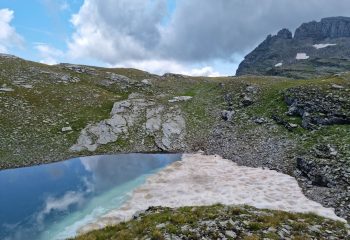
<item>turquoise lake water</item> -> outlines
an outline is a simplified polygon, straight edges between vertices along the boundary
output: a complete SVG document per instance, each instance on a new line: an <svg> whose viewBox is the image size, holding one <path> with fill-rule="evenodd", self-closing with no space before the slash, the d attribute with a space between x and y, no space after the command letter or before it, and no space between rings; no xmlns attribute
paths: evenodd
<svg viewBox="0 0 350 240"><path fill-rule="evenodd" d="M132 190L144 183L147 177L173 162L181 159L181 154L121 154L117 155L98 156L78 158L51 164L0 171L0 239L9 240L46 240L65 239L74 235L78 229L109 211L118 207L127 200Z"/></svg>

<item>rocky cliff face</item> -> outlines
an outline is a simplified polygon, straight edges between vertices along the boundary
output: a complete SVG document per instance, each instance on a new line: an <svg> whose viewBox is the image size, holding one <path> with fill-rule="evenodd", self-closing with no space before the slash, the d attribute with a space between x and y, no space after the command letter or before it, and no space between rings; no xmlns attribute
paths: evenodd
<svg viewBox="0 0 350 240"><path fill-rule="evenodd" d="M304 23L298 28L297 28L293 37L291 32L287 29L283 29L273 36L269 35L259 46L246 56L244 60L240 65L237 71L237 75L255 74L256 75L276 75L301 78L307 78L316 75L327 75L350 70L350 17L332 17L323 19L319 22L313 21L314 22Z"/></svg>
<svg viewBox="0 0 350 240"><path fill-rule="evenodd" d="M311 38L317 40L322 40L328 38L333 38L350 37L350 18L346 17L332 17L328 18L325 18L318 22L315 21L303 24L296 30L294 39L304 39Z"/></svg>

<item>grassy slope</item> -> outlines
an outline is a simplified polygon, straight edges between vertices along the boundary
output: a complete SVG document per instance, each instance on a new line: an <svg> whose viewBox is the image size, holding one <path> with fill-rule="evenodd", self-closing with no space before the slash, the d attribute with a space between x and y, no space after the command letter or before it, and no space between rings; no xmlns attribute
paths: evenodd
<svg viewBox="0 0 350 240"><path fill-rule="evenodd" d="M76 238L78 240L88 240L109 239L113 240L140 239L153 239L157 240L169 239L195 239L221 239L229 231L236 232L236 238L226 235L227 239L242 239L248 240L263 239L281 239L280 233L295 240L308 239L326 239L331 236L335 239L345 239L348 233L345 225L342 223L325 219L312 214L300 214L288 213L280 211L260 210L250 207L231 207L220 205L196 207L185 207L177 209L161 208L152 209L136 219L100 230L94 231ZM311 226L319 226L319 230L313 231ZM283 228L288 230L289 234L283 232Z"/></svg>
<svg viewBox="0 0 350 240"><path fill-rule="evenodd" d="M283 114L288 109L283 100L282 92L288 88L299 86L311 87L316 85L326 89L333 83L349 86L350 75L328 78L305 80L297 80L275 77L203 78L205 77L185 78L169 76L161 78L135 69L111 69L95 68L96 76L84 73L79 74L58 66L48 66L20 60L0 60L0 87L4 84L14 89L14 92L0 93L0 169L56 161L79 155L93 154L88 152L74 154L68 151L69 147L75 143L80 132L87 124L107 118L114 102L126 99L131 92L138 92L150 99L158 98L160 102L170 107L168 100L175 96L187 95L194 97L191 101L179 103L187 122L187 142L190 150L197 150L205 147L207 138L216 122L220 120L220 111L228 107L223 98L226 93L234 93L236 103L240 101L240 95L248 85L255 85L260 88L255 104L239 110L234 123L241 128L242 135L247 128L257 128L256 124L246 120L257 116L261 117L270 118L273 113ZM300 142L294 152L307 152L317 143L326 143L331 142L337 146L344 159L350 159L350 127L347 125L323 127L316 131L305 130L299 127L291 133L281 126L277 126L273 134L284 136ZM116 233L121 230L120 239L126 239L130 236L136 236L143 229L148 229L146 232L157 239L159 232L155 227L164 217L176 222L179 217L170 210L165 209L163 213L147 216L141 221L133 221L84 236L80 239L118 239ZM125 75L137 81L144 79L153 79L153 85L149 87L139 87L134 85L124 88L117 84L109 86L105 86L100 83L106 76L106 71ZM137 135L132 135L131 138L101 147L96 153L101 153L125 151L136 151L133 142L142 140L136 139ZM80 83L60 83L49 74L43 73L34 75L28 70L32 67L45 71L79 77ZM188 208L179 211L184 215L178 219L208 218L213 210L214 214L223 213L215 207L199 208L198 216L192 216ZM29 76L27 81L34 86L32 90L14 85L13 81L23 76ZM277 219L284 216L290 218L301 217L296 215L273 212ZM297 118L284 116L288 122L300 124L301 120ZM70 125L74 130L69 133L62 133L61 128ZM170 231L178 231L182 223L178 225L172 223ZM310 224L321 219L307 215L302 218L310 218ZM331 223L330 228L339 226ZM263 220L258 226L265 225ZM129 227L136 230L131 232Z"/></svg>
<svg viewBox="0 0 350 240"><path fill-rule="evenodd" d="M247 128L256 128L255 124L246 122L247 119L257 116L269 118L276 112L282 115L288 109L283 100L282 91L290 87L303 86L318 86L328 88L333 83L344 85L349 84L348 76L309 80L296 80L274 77L207 78L186 78L170 76L161 78L136 69L111 69L95 68L95 75L84 73L80 74L58 66L49 66L17 59L1 59L0 64L3 69L0 76L0 87L4 84L14 89L14 92L0 93L0 137L0 169L60 160L72 157L77 155L68 151L69 147L74 144L80 132L88 123L97 122L108 117L114 102L126 99L130 93L137 92L151 99L156 98L168 107L172 106L166 101L175 96L187 95L193 96L193 100L179 104L185 114L188 132L187 139L189 150L196 150L205 147L205 140L216 122L220 120L220 111L227 107L223 97L224 93L235 93L236 97L249 85L256 85L261 89L258 94L258 100L250 107L240 110L237 122L242 121L242 133ZM299 128L291 133L280 127L278 133L295 139L303 139L301 150L321 141L333 141L349 155L349 127L345 125L322 128L320 131L310 131ZM106 78L106 72L112 72L122 74L138 81L145 79L153 79L154 84L150 87L146 88L133 85L125 88L117 84L106 86L100 83ZM131 138L101 147L96 153L137 151L133 143L141 140L136 138L138 134L134 134L135 139ZM63 74L79 77L80 83L60 83L49 74L44 73L34 74L29 70L34 67L47 72ZM13 85L13 81L24 76L29 76L28 80L35 88L27 89ZM74 131L67 133L62 133L61 128L70 125ZM300 119L293 117L286 117L289 122L300 123ZM92 153L83 152L78 155L87 155Z"/></svg>
<svg viewBox="0 0 350 240"><path fill-rule="evenodd" d="M68 151L69 147L73 145L78 137L80 132L87 124L97 122L108 117L114 102L126 99L130 93L139 93L150 99L156 98L168 107L171 107L167 100L180 95L190 95L195 98L189 103L178 103L186 114L190 131L189 137L193 133L201 133L204 129L200 125L201 121L206 118L207 129L216 119L208 116L215 104L222 100L217 97L221 95L216 88L216 80L209 80L203 81L184 78L179 79L171 77L161 79L157 76L151 75L145 72L133 69L111 69L95 68L96 76L84 73L80 74L58 66L48 66L16 59L1 59L0 63L3 70L0 76L0 86L4 85L13 88L14 92L0 92L0 107L1 111L0 120L0 168L16 167L60 160L72 157L77 155ZM137 81L144 79L156 79L156 84L148 88L132 85L124 88L116 83L106 87L101 83L106 77L106 72L112 72L125 75ZM135 139L122 140L102 147L95 153L139 151L131 143L138 140L135 134ZM53 77L52 74L68 74L81 80L77 83L63 83ZM33 89L28 89L14 85L14 81L24 76L28 76L26 83L33 85ZM29 68L33 67L49 73L32 74ZM74 131L67 133L62 133L61 129L66 126L71 126ZM93 153L83 152L78 155L87 155ZM160 93L165 96L159 98Z"/></svg>

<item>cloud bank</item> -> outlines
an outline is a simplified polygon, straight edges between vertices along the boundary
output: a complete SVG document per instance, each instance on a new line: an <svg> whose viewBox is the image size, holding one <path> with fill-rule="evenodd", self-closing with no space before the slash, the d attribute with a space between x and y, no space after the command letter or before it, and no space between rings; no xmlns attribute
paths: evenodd
<svg viewBox="0 0 350 240"><path fill-rule="evenodd" d="M303 22L318 20L323 17L343 15L347 15L350 4L349 0L338 0L336 4L328 0L311 0L307 1L297 0L244 0L220 0L216 1L206 0L177 0L175 9L169 13L167 6L170 0L124 0L112 1L85 0L79 12L74 15L71 20L75 31L69 43L69 52L71 57L96 59L112 66L128 66L137 67L155 72L161 72L165 70L186 73L216 75L217 73L211 66L212 62L219 59L237 65L237 55L242 57L253 48L270 33L274 33L282 28L287 27L293 30Z"/></svg>
<svg viewBox="0 0 350 240"><path fill-rule="evenodd" d="M20 46L23 44L23 40L21 36L16 32L15 28L11 26L11 21L12 21L14 17L14 13L12 10L8 9L0 9L0 30L1 28L0 35L0 52L4 53L8 53L9 48L16 46Z"/></svg>
<svg viewBox="0 0 350 240"><path fill-rule="evenodd" d="M274 33L285 27L293 30L302 23L331 16L349 16L350 0L342 0L333 1L325 0L215 0L104 0L84 0L79 10L70 18L71 28L63 33L69 35L68 39L63 35L67 50L54 49L49 43L43 44L33 44L42 62L52 64L62 61L109 66L131 67L138 68L155 73L174 72L185 74L215 76L220 74L233 75L237 66L244 56L249 52L270 33ZM0 52L8 52L11 47L22 45L23 40L10 23L15 15L12 10L0 8ZM69 1L63 0L40 0L50 12L64 11L72 12ZM227 66L232 65L231 71ZM215 64L219 62L224 64Z"/></svg>
<svg viewBox="0 0 350 240"><path fill-rule="evenodd" d="M49 65L53 65L58 63L57 59L64 56L64 52L51 46L45 43L36 43L34 47L38 52L40 57L41 57L40 63L44 63Z"/></svg>

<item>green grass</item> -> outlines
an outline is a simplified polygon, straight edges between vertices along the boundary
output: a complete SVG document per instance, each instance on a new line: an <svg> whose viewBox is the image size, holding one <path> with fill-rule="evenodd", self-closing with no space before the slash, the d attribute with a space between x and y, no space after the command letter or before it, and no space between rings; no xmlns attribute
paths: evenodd
<svg viewBox="0 0 350 240"><path fill-rule="evenodd" d="M127 99L129 94L137 93L146 99L156 99L157 104L163 104L167 110L176 105L180 108L185 117L187 130L186 141L189 150L205 150L207 142L212 130L220 120L220 113L229 107L224 100L224 95L229 93L233 96L235 115L234 123L239 133L244 134L259 126L247 120L257 117L264 117L270 119L273 114L277 113L291 123L301 124L301 118L284 116L288 106L284 102L283 93L286 89L299 86L308 87L315 86L326 89L333 83L341 85L348 84L348 74L337 77L302 80L296 80L278 77L218 77L214 78L204 77L161 77L139 70L122 68L116 69L94 68L97 75L81 74L71 71L60 66L49 66L18 59L0 60L0 66L7 71L0 73L0 84L6 84L16 90L13 92L0 94L0 121L1 149L0 168L6 168L60 160L84 154L93 154L87 151L79 154L69 152L69 147L75 143L81 130L89 123L95 123L108 118L114 102ZM348 126L325 127L318 131L311 132L300 127L292 132L287 131L282 125L270 133L298 141L303 139L300 149L306 151L322 139L335 142L344 153L349 157L349 151L345 144L349 139L349 130ZM108 144L99 148L96 153L128 152L137 150L143 139L145 143L144 150L157 151L152 136L142 135L139 131L144 123L145 119L141 119L132 129L128 137L119 139L116 143ZM125 89L119 84L105 86L100 83L108 76L107 71L127 76L137 82L143 79L151 79L152 86L142 88L132 85ZM248 85L255 85L260 89L253 105L243 108L239 105L242 93ZM58 74L69 74L80 79L79 83L58 83L50 74L44 73L34 75L30 69L34 67L43 71ZM16 78L29 75L28 82L34 86L33 90L16 86L12 83ZM169 104L168 100L176 96L193 96L190 101ZM68 125L73 128L73 132L63 134L60 129Z"/></svg>
<svg viewBox="0 0 350 240"><path fill-rule="evenodd" d="M230 207L221 205L212 205L214 206L192 207L183 207L178 209L162 208L156 208L142 215L137 219L99 230L77 237L76 239L81 240L114 239L141 239L148 237L152 239L164 239L166 234L171 234L189 239L201 239L190 229L197 229L202 236L211 236L211 238L220 237L219 232L226 232L217 228L207 228L205 222L209 221L218 226L220 222L227 221L238 222L240 230L238 230L237 225L227 224L226 228L236 232L239 239L250 239L255 236L259 239L266 237L270 237L273 239L279 239L277 234L266 230L272 227L278 230L282 225L287 225L291 226L291 234L309 239L312 237L318 237L317 233L313 233L307 229L309 226L322 225L321 231L330 230L336 232L337 236L346 236L347 232L345 225L342 223L330 220L311 214L301 214L289 213L281 211L261 210L246 206L242 207L238 206L234 207ZM253 236L246 236L249 231Z"/></svg>

